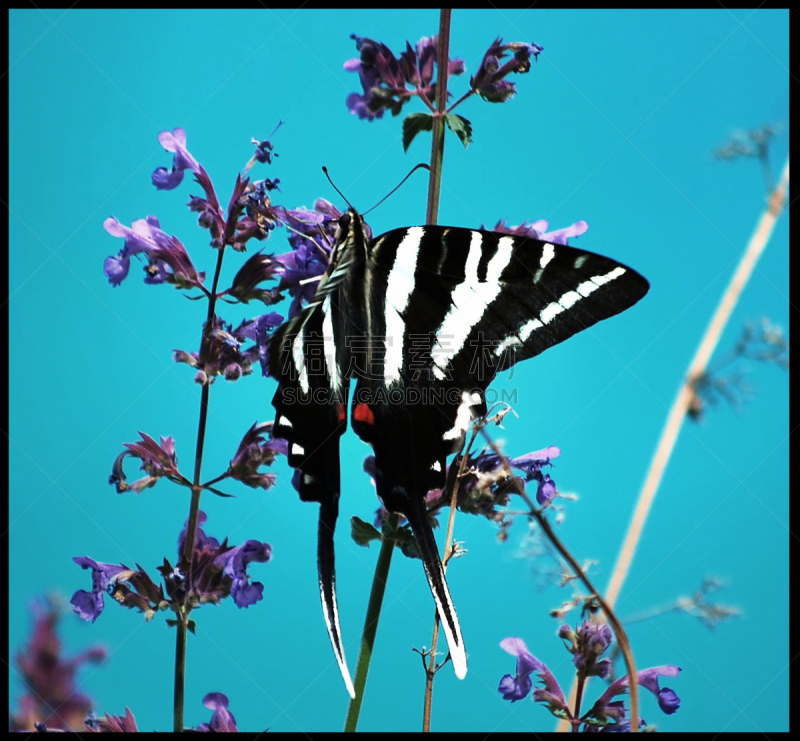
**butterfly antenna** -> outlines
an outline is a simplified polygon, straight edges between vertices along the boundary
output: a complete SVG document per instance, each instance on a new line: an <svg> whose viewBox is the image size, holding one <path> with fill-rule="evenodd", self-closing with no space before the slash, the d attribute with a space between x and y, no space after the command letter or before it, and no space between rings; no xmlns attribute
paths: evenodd
<svg viewBox="0 0 800 741"><path fill-rule="evenodd" d="M349 208L354 210L350 203L343 194L333 182L328 172L327 167L323 166L322 169L327 178L334 189L347 204Z"/></svg>
<svg viewBox="0 0 800 741"><path fill-rule="evenodd" d="M424 163L419 163L405 176L401 182L379 201L361 215L364 216L373 210L387 199L406 182L416 170L421 169L430 170L430 167Z"/></svg>

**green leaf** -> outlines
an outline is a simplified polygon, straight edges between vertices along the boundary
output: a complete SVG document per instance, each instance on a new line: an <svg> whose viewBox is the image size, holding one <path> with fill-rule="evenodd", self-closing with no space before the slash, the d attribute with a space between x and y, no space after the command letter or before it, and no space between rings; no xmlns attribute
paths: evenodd
<svg viewBox="0 0 800 741"><path fill-rule="evenodd" d="M387 537L391 537L395 542L396 545L406 557L420 559L421 557L413 532L409 525L403 525L390 532L388 528L384 528L387 530Z"/></svg>
<svg viewBox="0 0 800 741"><path fill-rule="evenodd" d="M195 635L196 628L196 624L194 620L189 620L187 624L187 627L190 632L194 635Z"/></svg>
<svg viewBox="0 0 800 741"><path fill-rule="evenodd" d="M459 138L466 149L472 141L472 127L469 120L457 114L447 113L445 116L445 121L447 125Z"/></svg>
<svg viewBox="0 0 800 741"><path fill-rule="evenodd" d="M350 518L351 528L351 535L356 544L366 547L369 547L370 542L374 540L381 540L381 533L375 527L355 516Z"/></svg>
<svg viewBox="0 0 800 741"><path fill-rule="evenodd" d="M410 114L403 120L403 143L404 151L407 151L415 136L422 131L431 131L433 126L433 119L432 115L428 113L419 112Z"/></svg>

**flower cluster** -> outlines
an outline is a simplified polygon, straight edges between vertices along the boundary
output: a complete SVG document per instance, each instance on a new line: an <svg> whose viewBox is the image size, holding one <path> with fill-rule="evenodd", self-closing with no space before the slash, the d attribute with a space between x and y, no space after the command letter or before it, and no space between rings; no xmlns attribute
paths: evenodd
<svg viewBox="0 0 800 741"><path fill-rule="evenodd" d="M275 482L275 474L267 473L259 473L258 469L263 465L271 465L278 454L288 455L288 441L281 439L272 439L273 422L260 423L255 422L241 441L234 457L231 461L227 476L240 481L250 487L267 489L272 487ZM265 435L270 437L266 440Z"/></svg>
<svg viewBox="0 0 800 741"><path fill-rule="evenodd" d="M501 679L498 689L504 699L514 702L527 698L533 687L532 674L536 674L542 686L533 689L532 699L545 705L555 716L569 721L575 727L587 731L630 731L630 721L624 701L614 699L628 690L628 675L624 676L611 683L590 709L580 716L572 712L557 681L546 665L531 654L523 640L517 637L509 637L500 642L500 647L517 659L516 675L507 674ZM607 677L611 669L610 659L600 659L613 640L609 627L585 621L574 630L568 625L562 625L558 632L573 657L573 662L581 679L591 676ZM678 666L666 665L637 671L637 683L656 696L660 708L666 715L678 711L680 699L673 690L659 685L659 677L677 677L681 670Z"/></svg>
<svg viewBox="0 0 800 741"><path fill-rule="evenodd" d="M279 290L287 290L293 299L289 312L289 318L293 317L313 297L318 285L315 279L320 278L328 268L341 212L329 202L323 199L317 199L312 210L304 208L292 209L276 209L280 219L290 233L289 241L293 251L275 256L276 272L280 277Z"/></svg>
<svg viewBox="0 0 800 741"><path fill-rule="evenodd" d="M351 38L356 42L359 57L348 60L344 65L345 70L358 73L363 90L362 94L354 92L347 96L346 105L351 114L370 121L383 116L385 110L389 110L394 115L398 115L404 104L417 95L430 104L435 97L434 67L437 63L437 36L421 39L414 48L406 41L406 50L397 58L385 44L352 34ZM448 76L462 74L464 70L464 62L460 58L448 61Z"/></svg>
<svg viewBox="0 0 800 741"><path fill-rule="evenodd" d="M201 287L205 278L205 273L196 270L184 246L176 237L167 235L160 227L158 219L152 215L135 221L127 228L114 217L110 217L104 221L104 227L109 234L125 239L123 247L118 256L109 256L104 263L104 272L112 286L117 287L128 275L131 257L142 254L148 259L144 269L145 275L144 282L151 285L171 283L177 288Z"/></svg>
<svg viewBox="0 0 800 741"><path fill-rule="evenodd" d="M122 444L128 449L122 452L115 460L109 480L109 484L115 485L117 493L122 493L130 490L138 494L146 488L154 486L160 478L165 477L176 482L183 479L178 470L174 439L170 436L161 438L160 444L145 433L139 432L142 440L138 442ZM129 485L123 470L123 460L128 456L140 459L142 463L141 468L147 475Z"/></svg>
<svg viewBox="0 0 800 741"><path fill-rule="evenodd" d="M107 653L105 649L99 646L91 648L70 659L65 659L61 653L61 643L56 632L61 613L55 605L42 606L36 602L33 606L34 625L28 645L18 652L15 659L17 670L29 690L20 698L17 709L10 713L9 730L14 731L52 730L79 731L83 729L83 722L91 708L91 700L77 689L76 675L81 666L88 663L99 663L105 660Z"/></svg>
<svg viewBox="0 0 800 741"><path fill-rule="evenodd" d="M511 73L527 73L530 69L530 61L532 56L535 61L544 48L534 43L513 42L504 44L499 36L485 53L477 73L470 80L471 89L488 102L503 103L516 94L515 84L505 79ZM501 66L500 60L506 57L508 52L512 52L513 56Z"/></svg>
<svg viewBox="0 0 800 741"><path fill-rule="evenodd" d="M221 375L227 380L234 381L251 373L253 363L260 362L265 375L267 358L266 352L268 337L283 321L283 315L274 312L260 316L250 321L244 320L235 328L218 316L214 317L204 357L198 352L188 352L178 349L174 350L173 357L176 362L185 363L196 369L195 382L202 385L213 383L215 377ZM255 343L247 348L243 347L248 340Z"/></svg>
<svg viewBox="0 0 800 741"><path fill-rule="evenodd" d="M179 560L174 568L166 558L158 569L164 579L164 587L158 585L139 567L131 569L123 564L118 565L99 562L87 557L74 557L74 561L85 569L92 569L92 591L78 590L70 601L75 611L82 619L94 622L104 609L104 598L107 593L125 607L139 609L149 621L157 611L171 609L178 615L185 614L187 610L206 603L217 604L223 599L231 595L239 608L249 607L263 598L263 583L251 582L246 568L253 562L266 563L271 557L271 545L255 540L248 540L242 545L234 547L207 535L198 527L191 565L183 556L186 534L186 526L179 538L178 548ZM205 513L199 512L198 525L203 525L206 519Z"/></svg>

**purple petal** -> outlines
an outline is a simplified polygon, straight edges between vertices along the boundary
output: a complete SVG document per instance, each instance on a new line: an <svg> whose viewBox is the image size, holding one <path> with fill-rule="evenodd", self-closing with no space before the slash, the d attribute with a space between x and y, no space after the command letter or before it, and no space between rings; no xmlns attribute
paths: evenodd
<svg viewBox="0 0 800 741"><path fill-rule="evenodd" d="M103 610L104 606L104 599L103 592L87 592L84 590L77 590L69 601L74 607L74 612L83 620L94 622Z"/></svg>

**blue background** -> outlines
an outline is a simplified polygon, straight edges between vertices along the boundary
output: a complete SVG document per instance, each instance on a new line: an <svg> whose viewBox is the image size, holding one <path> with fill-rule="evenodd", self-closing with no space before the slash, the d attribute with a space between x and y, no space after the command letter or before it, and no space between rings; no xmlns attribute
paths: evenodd
<svg viewBox="0 0 800 741"><path fill-rule="evenodd" d="M274 139L280 159L252 174L282 180L276 203L311 206L320 195L343 206L319 171L325 164L354 206L366 210L430 153L426 135L402 153L399 118L366 123L348 114L344 97L361 86L341 65L356 54L350 32L384 41L395 53L438 30L437 11L85 11L11 11L10 44L10 648L20 647L29 629L28 604L39 593L89 588L90 577L70 560L76 554L155 569L165 555L172 560L189 505L186 491L163 482L139 496L119 496L105 483L115 456L139 431L175 437L182 467L191 471L200 392L188 367L171 362L172 348L197 349L205 304L188 302L168 287L144 286L136 263L126 283L112 290L102 273L103 259L123 246L101 228L111 213L127 224L150 213L186 244L199 268L212 271L214 255L184 202L200 189L188 180L175 192L156 192L149 180L154 168L172 163L155 139L159 130L186 127L189 149L209 172L224 203L251 150L250 137L266 138L280 118L287 122ZM578 559L595 559L592 576L604 588L670 404L702 334L765 205L765 187L757 161L719 162L710 153L734 131L788 119L788 11L555 11L455 11L450 53L465 60L468 73L450 86L460 96L492 38L538 42L546 49L528 75L515 77L519 95L503 106L472 99L457 111L473 121L474 142L466 152L453 136L446 145L440 223L467 226L548 218L555 229L585 218L591 229L576 244L635 266L653 285L642 304L520 367L502 386L519 390L517 414L499 434L511 456L554 444L564 451L553 474L562 491L578 493L559 532ZM665 730L788 730L788 374L773 366L749 364L753 399L736 411L724 403L682 431L619 602L623 619L691 593L706 574L729 582L718 601L740 607L742 615L710 633L698 620L676 613L630 627L638 667L678 663L684 672L668 683L684 700L678 714L666 719L646 693L642 715ZM271 492L228 486L237 499L204 498L208 534L270 541L274 560L250 570L265 586L265 600L244 611L229 602L197 611L198 635L189 639L186 722L192 726L209 718L200 700L209 690L226 692L241 729L340 730L348 701L324 628L315 576L316 507L297 500L284 462ZM515 662L497 646L502 638L518 634L568 688L573 673L548 612L572 593L544 585L552 560L521 558L527 525L520 519L502 544L490 522L459 514L455 533L469 551L448 572L469 655L469 674L461 683L448 667L436 677L433 730L549 730L555 721L541 706L504 703L495 688ZM62 623L68 651L101 642L112 652L106 665L80 675L99 712L133 710L142 730L171 728L173 636L160 614L152 623L111 603L93 626L68 613ZM424 676L413 647L429 646L434 608L419 562L394 558L360 729L417 730L421 725ZM353 514L370 521L378 502L361 466L367 448L351 433L343 440L343 499L337 550L341 620L353 671L377 548L358 548L349 538L347 520ZM204 479L224 469L251 423L271 419L274 382L257 375L213 386ZM765 316L789 329L788 217L783 216L723 336L717 356L734 344L745 321ZM426 178L419 174L369 217L375 233L424 221ZM255 305L224 307L225 317L235 323L260 313ZM773 145L772 166L778 173L789 149L787 133ZM232 277L242 258L228 254L221 285ZM274 232L268 250L285 251L285 233ZM12 668L11 702L23 689Z"/></svg>

